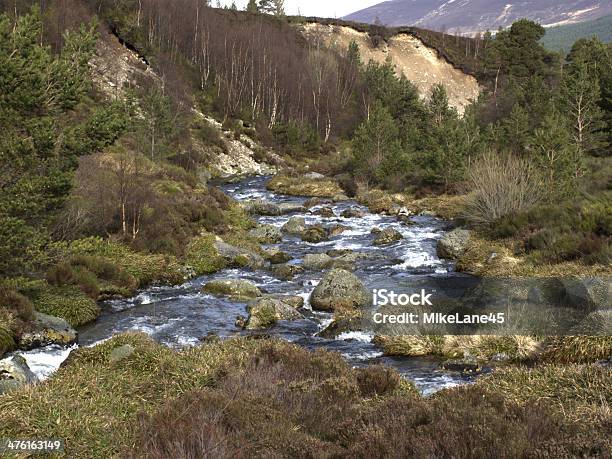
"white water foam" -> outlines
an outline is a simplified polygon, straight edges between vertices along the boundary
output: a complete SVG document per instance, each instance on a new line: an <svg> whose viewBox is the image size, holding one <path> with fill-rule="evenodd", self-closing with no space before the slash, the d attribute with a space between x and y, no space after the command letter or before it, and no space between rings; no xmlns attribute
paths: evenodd
<svg viewBox="0 0 612 459"><path fill-rule="evenodd" d="M374 336L373 334L360 331L350 331L339 334L336 338L336 340L345 341L358 341L366 343L370 343L373 340Z"/></svg>
<svg viewBox="0 0 612 459"><path fill-rule="evenodd" d="M53 345L28 351L18 352L15 354L22 356L26 361L28 366L31 370L41 381L46 379L59 368L62 363L66 360L72 351L78 348L76 344L70 347L64 347Z"/></svg>

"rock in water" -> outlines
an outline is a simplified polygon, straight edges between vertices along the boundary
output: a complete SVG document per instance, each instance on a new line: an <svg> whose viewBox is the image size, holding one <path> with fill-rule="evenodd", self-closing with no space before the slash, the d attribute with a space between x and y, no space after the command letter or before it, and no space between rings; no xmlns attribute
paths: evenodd
<svg viewBox="0 0 612 459"><path fill-rule="evenodd" d="M37 378L28 366L25 359L20 356L13 356L6 359L0 360L0 395L28 384L37 382Z"/></svg>
<svg viewBox="0 0 612 459"><path fill-rule="evenodd" d="M458 228L446 233L438 243L437 248L438 257L452 259L456 259L462 256L465 252L470 239L471 234L469 230Z"/></svg>
<svg viewBox="0 0 612 459"><path fill-rule="evenodd" d="M314 226L307 227L301 235L302 240L306 242L315 243L326 241L328 239L328 235L326 229L321 226L317 225L312 225Z"/></svg>
<svg viewBox="0 0 612 459"><path fill-rule="evenodd" d="M327 272L310 296L310 302L314 310L329 311L334 311L340 309L353 309L370 306L371 302L370 294L363 284L360 279L350 272L342 269L333 269Z"/></svg>
<svg viewBox="0 0 612 459"><path fill-rule="evenodd" d="M76 342L78 335L76 331L72 328L68 322L63 319L48 315L38 312L34 312L34 322L32 330L27 331L23 333L18 343L20 348L26 350L42 347L54 344L65 346Z"/></svg>
<svg viewBox="0 0 612 459"><path fill-rule="evenodd" d="M295 213L304 212L307 210L305 206L297 203L282 203L278 205L281 214L288 214Z"/></svg>
<svg viewBox="0 0 612 459"><path fill-rule="evenodd" d="M308 254L304 256L303 263L304 268L312 270L323 269L329 268L334 260L328 255L323 253L321 254Z"/></svg>
<svg viewBox="0 0 612 459"><path fill-rule="evenodd" d="M295 235L299 235L305 231L306 227L306 223L304 217L291 217L285 224L282 228L283 231L289 234Z"/></svg>
<svg viewBox="0 0 612 459"><path fill-rule="evenodd" d="M279 278L283 280L291 280L297 275L303 273L304 269L302 266L297 265L283 264L278 265L274 265L271 270L274 275Z"/></svg>
<svg viewBox="0 0 612 459"><path fill-rule="evenodd" d="M360 209L355 207L352 207L345 210L341 213L341 216L345 218L361 218L365 216L365 212Z"/></svg>
<svg viewBox="0 0 612 459"><path fill-rule="evenodd" d="M215 280L207 283L203 288L203 292L226 296L236 300L250 300L261 296L262 294L258 287L249 281L240 279L228 279L226 280Z"/></svg>
<svg viewBox="0 0 612 459"><path fill-rule="evenodd" d="M292 304L292 300L284 301L282 297L265 297L251 303L248 308L249 316L243 327L247 329L258 329L271 327L280 320L295 320L303 317Z"/></svg>
<svg viewBox="0 0 612 459"><path fill-rule="evenodd" d="M399 240L403 239L403 235L398 231L392 228L386 228L379 233L374 241L374 245L383 245L390 244Z"/></svg>
<svg viewBox="0 0 612 459"><path fill-rule="evenodd" d="M259 243L266 244L272 244L280 242L282 239L282 234L280 230L276 227L272 225L267 224L265 225L261 225L254 229L249 232L249 235L255 238Z"/></svg>

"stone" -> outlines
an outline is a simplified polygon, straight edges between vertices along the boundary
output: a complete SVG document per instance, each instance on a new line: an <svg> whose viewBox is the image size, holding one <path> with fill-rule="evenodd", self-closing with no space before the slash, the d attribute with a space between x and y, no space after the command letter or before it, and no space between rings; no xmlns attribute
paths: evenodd
<svg viewBox="0 0 612 459"><path fill-rule="evenodd" d="M374 245L385 245L393 243L403 239L403 235L400 232L393 228L385 228L378 234L373 242Z"/></svg>
<svg viewBox="0 0 612 459"><path fill-rule="evenodd" d="M225 280L217 280L211 281L204 285L203 292L218 295L222 295L237 300L247 300L256 298L261 296L262 294L258 287L250 281L241 279L227 279Z"/></svg>
<svg viewBox="0 0 612 459"><path fill-rule="evenodd" d="M256 228L249 231L249 235L255 238L259 243L266 244L272 244L280 242L282 239L282 234L280 229L272 225L261 225Z"/></svg>
<svg viewBox="0 0 612 459"><path fill-rule="evenodd" d="M117 363L126 359L130 357L135 352L135 348L130 344L126 344L121 346L114 348L111 352L109 359L110 363Z"/></svg>
<svg viewBox="0 0 612 459"><path fill-rule="evenodd" d="M299 235L303 233L306 229L306 220L302 217L292 217L283 225L282 230L286 233L293 235Z"/></svg>
<svg viewBox="0 0 612 459"><path fill-rule="evenodd" d="M444 370L463 373L464 374L477 374L481 373L482 369L480 365L476 359L470 357L463 359L453 359L443 362L442 367Z"/></svg>
<svg viewBox="0 0 612 459"><path fill-rule="evenodd" d="M360 279L350 272L342 269L333 269L328 271L320 282L315 288L310 297L310 303L313 309L324 311L334 311L340 309L355 309L365 307L371 305L371 298L370 294L363 284Z"/></svg>
<svg viewBox="0 0 612 459"><path fill-rule="evenodd" d="M354 207L350 207L350 208L344 210L341 214L342 217L347 218L361 218L365 216L365 212L362 210L358 208Z"/></svg>
<svg viewBox="0 0 612 459"><path fill-rule="evenodd" d="M324 179L325 177L324 175L316 172L311 172L304 174L304 176L307 179L315 180Z"/></svg>
<svg viewBox="0 0 612 459"><path fill-rule="evenodd" d="M302 213L307 211L307 208L303 205L296 203L281 203L277 206L281 214Z"/></svg>
<svg viewBox="0 0 612 459"><path fill-rule="evenodd" d="M38 381L38 379L28 366L26 361L22 356L15 355L0 361L0 395Z"/></svg>
<svg viewBox="0 0 612 459"><path fill-rule="evenodd" d="M259 199L259 200L244 201L242 204L243 207L248 213L261 215L264 216L276 216L281 215L281 210L277 204L267 201Z"/></svg>
<svg viewBox="0 0 612 459"><path fill-rule="evenodd" d="M325 218L332 218L336 216L332 208L330 207L323 207L313 212L313 214L318 215Z"/></svg>
<svg viewBox="0 0 612 459"><path fill-rule="evenodd" d="M276 265L272 267L272 273L280 279L285 280L292 280L295 276L300 274L304 272L304 268L298 265L280 264L282 265Z"/></svg>
<svg viewBox="0 0 612 459"><path fill-rule="evenodd" d="M292 257L288 254L284 252L280 251L278 251L269 256L269 261L273 264L283 264L288 262L292 260Z"/></svg>
<svg viewBox="0 0 612 459"><path fill-rule="evenodd" d="M264 258L259 254L246 249L239 248L220 240L214 241L214 247L220 256L226 260L230 265L234 265L245 266L245 265L253 269L263 269L267 264Z"/></svg>
<svg viewBox="0 0 612 459"><path fill-rule="evenodd" d="M438 256L442 258L453 259L457 259L463 255L467 249L470 240L471 234L469 230L457 228L445 234L438 242L437 249Z"/></svg>
<svg viewBox="0 0 612 459"><path fill-rule="evenodd" d="M332 264L333 260L329 255L322 253L320 254L308 254L304 256L303 263L304 268L311 270L316 270L329 268Z"/></svg>
<svg viewBox="0 0 612 459"><path fill-rule="evenodd" d="M348 227L343 225L336 225L331 227L330 227L328 231L330 237L334 237L340 235L351 228Z"/></svg>
<svg viewBox="0 0 612 459"><path fill-rule="evenodd" d="M318 336L327 339L335 339L343 333L354 331L361 331L362 325L362 318L358 316L336 318L325 328L316 334Z"/></svg>
<svg viewBox="0 0 612 459"><path fill-rule="evenodd" d="M264 297L249 304L248 308L249 316L243 328L251 330L256 329L268 328L274 325L280 320L295 320L303 318L302 314L298 312L296 308L290 303L283 301L282 297L275 298L273 297Z"/></svg>
<svg viewBox="0 0 612 459"><path fill-rule="evenodd" d="M53 344L65 346L75 343L78 337L77 333L66 320L38 312L35 312L32 328L22 334L19 340L18 345L20 349L28 350Z"/></svg>
<svg viewBox="0 0 612 459"><path fill-rule="evenodd" d="M315 243L326 241L328 237L327 231L322 226L318 225L314 225L306 228L301 235L302 240L306 242Z"/></svg>

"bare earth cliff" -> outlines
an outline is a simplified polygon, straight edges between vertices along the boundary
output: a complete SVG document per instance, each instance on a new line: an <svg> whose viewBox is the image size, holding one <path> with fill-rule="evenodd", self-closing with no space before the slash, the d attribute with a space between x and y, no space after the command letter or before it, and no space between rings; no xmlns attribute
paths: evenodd
<svg viewBox="0 0 612 459"><path fill-rule="evenodd" d="M428 47L416 37L407 33L399 33L375 48L368 34L345 26L309 23L304 25L304 32L308 38L323 41L327 46L345 50L353 39L359 46L363 62L371 60L381 63L385 61L387 56L391 56L398 73L402 73L417 86L422 96L426 96L433 85L440 82L445 86L448 93L450 104L462 113L471 100L477 98L479 93L479 86L475 77L466 74L438 56L435 50Z"/></svg>

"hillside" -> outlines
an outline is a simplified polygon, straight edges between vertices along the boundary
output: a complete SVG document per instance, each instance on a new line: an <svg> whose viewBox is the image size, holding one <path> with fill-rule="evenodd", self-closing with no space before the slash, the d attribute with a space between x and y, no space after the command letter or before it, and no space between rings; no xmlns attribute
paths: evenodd
<svg viewBox="0 0 612 459"><path fill-rule="evenodd" d="M477 80L452 64L414 34L406 31L399 31L384 41L375 46L371 36L367 33L348 26L336 26L311 22L304 25L302 29L305 35L311 39L322 39L329 48L340 50L347 49L352 40L358 44L364 62L371 60L383 64L389 57L395 65L398 74L403 74L416 85L421 96L426 96L435 84L441 83L446 87L450 105L456 108L461 114L470 102L478 97L479 87Z"/></svg>
<svg viewBox="0 0 612 459"><path fill-rule="evenodd" d="M573 24L551 27L546 29L546 34L542 40L542 44L550 50L559 51L569 51L575 41L581 38L586 38L596 36L602 41L606 43L612 42L612 14L598 19L577 24Z"/></svg>
<svg viewBox="0 0 612 459"><path fill-rule="evenodd" d="M545 25L568 24L596 19L612 12L612 3L592 0L573 0L562 2L554 0L543 0L535 2L526 0L510 2L506 0L390 0L356 12L345 17L345 19L370 23L374 23L377 19L385 25L394 26L410 25L439 30L464 33L472 33L508 27L515 21L522 18L530 19Z"/></svg>

